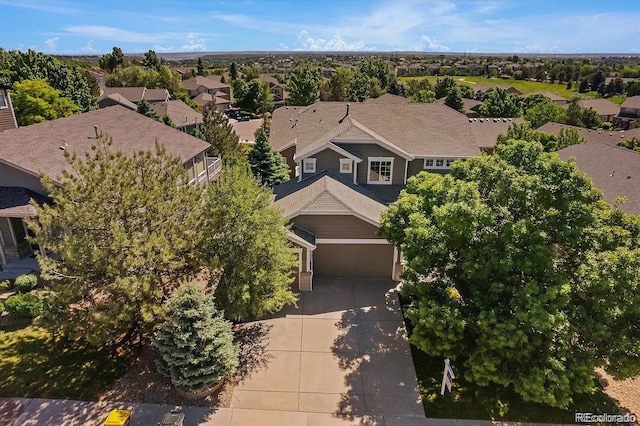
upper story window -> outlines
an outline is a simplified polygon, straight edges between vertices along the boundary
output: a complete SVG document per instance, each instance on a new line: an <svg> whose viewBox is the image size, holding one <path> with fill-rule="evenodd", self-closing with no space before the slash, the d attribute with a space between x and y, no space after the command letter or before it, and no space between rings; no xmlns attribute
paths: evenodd
<svg viewBox="0 0 640 426"><path fill-rule="evenodd" d="M393 164L394 157L369 157L369 164L367 182L369 184L392 184Z"/></svg>
<svg viewBox="0 0 640 426"><path fill-rule="evenodd" d="M315 173L316 171L316 158L308 158L303 160L303 169L304 173Z"/></svg>
<svg viewBox="0 0 640 426"><path fill-rule="evenodd" d="M4 90L0 90L0 108L6 108L8 107L7 102L6 95Z"/></svg>
<svg viewBox="0 0 640 426"><path fill-rule="evenodd" d="M353 160L349 159L340 159L340 173L350 173L352 172L352 168Z"/></svg>
<svg viewBox="0 0 640 426"><path fill-rule="evenodd" d="M426 169L431 168L442 169L446 169L450 168L452 164L457 159L453 158L426 158L424 161L424 166L422 167Z"/></svg>

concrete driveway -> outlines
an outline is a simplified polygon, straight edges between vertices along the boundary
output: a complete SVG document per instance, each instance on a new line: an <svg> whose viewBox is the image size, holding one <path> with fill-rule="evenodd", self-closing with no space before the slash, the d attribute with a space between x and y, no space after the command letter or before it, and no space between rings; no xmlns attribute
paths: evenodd
<svg viewBox="0 0 640 426"><path fill-rule="evenodd" d="M389 280L328 280L314 279L314 292L302 293L298 309L289 308L276 317L257 322L267 330L265 364L251 372L235 389L231 407L250 413L254 410L270 410L330 414L341 417L384 416L424 417L423 407L419 397L416 376L396 293L393 289L395 283ZM265 421L265 417L253 419L259 423Z"/></svg>

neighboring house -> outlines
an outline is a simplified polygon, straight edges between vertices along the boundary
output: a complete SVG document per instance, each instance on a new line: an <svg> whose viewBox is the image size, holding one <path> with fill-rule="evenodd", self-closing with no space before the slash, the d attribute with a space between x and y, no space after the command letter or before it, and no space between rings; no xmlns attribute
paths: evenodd
<svg viewBox="0 0 640 426"><path fill-rule="evenodd" d="M550 134L558 135L561 129L565 129L572 128L577 130L580 136L588 143L601 143L612 145L616 145L621 141L635 137L640 140L640 128L620 131L616 131L596 130L552 122L549 122L535 130Z"/></svg>
<svg viewBox="0 0 640 426"><path fill-rule="evenodd" d="M98 108L106 108L111 106L120 105L137 112L137 105L134 103L129 101L123 96L118 93L112 93L110 94L101 96L98 100Z"/></svg>
<svg viewBox="0 0 640 426"><path fill-rule="evenodd" d="M202 93L207 93L211 95L225 98L230 100L230 86L221 82L221 76L197 76L183 81L183 87L190 97L195 97Z"/></svg>
<svg viewBox="0 0 640 426"><path fill-rule="evenodd" d="M400 104L404 104L409 103L412 101L405 97L400 96L386 93L376 98L369 98L364 101L364 103L371 103Z"/></svg>
<svg viewBox="0 0 640 426"><path fill-rule="evenodd" d="M595 187L602 191L604 199L621 210L628 213L640 215L640 153L608 143L588 142L583 144L572 145L557 152L564 161L574 156L577 167L590 177ZM616 201L621 197L625 199L624 203L620 204Z"/></svg>
<svg viewBox="0 0 640 426"><path fill-rule="evenodd" d="M469 124L472 135L473 134L475 141L480 148L482 152L488 153L492 153L497 142L498 135L507 133L509 126L515 123L520 125L526 121L522 118L469 118Z"/></svg>
<svg viewBox="0 0 640 426"><path fill-rule="evenodd" d="M273 97L273 103L276 108L281 106L288 105L289 93L285 90L283 85L279 83L277 79L271 75L265 74L261 74L259 78L262 81L268 82L270 87L270 92Z"/></svg>
<svg viewBox="0 0 640 426"><path fill-rule="evenodd" d="M219 111L223 112L230 108L230 101L228 98L217 96L215 96L205 92L203 92L191 99L198 104L202 113L205 111L208 106L213 104Z"/></svg>
<svg viewBox="0 0 640 426"><path fill-rule="evenodd" d="M603 122L608 122L613 123L614 119L618 115L620 111L620 107L616 104L606 99L600 98L596 99L582 99L577 103L583 108L590 108L596 111L600 117Z"/></svg>
<svg viewBox="0 0 640 426"><path fill-rule="evenodd" d="M620 105L620 110L619 114L616 118L616 126L623 128L630 129L638 127L640 124L640 95L629 97Z"/></svg>
<svg viewBox="0 0 640 426"><path fill-rule="evenodd" d="M170 100L170 95L167 89L148 89L145 87L105 87L102 95L98 101L99 102L110 95L116 94L130 102L137 103L143 100L150 102L162 102Z"/></svg>
<svg viewBox="0 0 640 426"><path fill-rule="evenodd" d="M400 271L400 252L378 235L380 214L388 204L395 201L408 178L424 170L445 174L455 160L481 156L481 151L472 127L492 124L471 123L467 117L443 105L373 101L363 103L321 102L305 107L283 107L274 111L271 126L271 146L285 157L295 178L275 188L276 204L282 208L293 227L290 239L300 259L298 282L301 289L311 290L313 277L356 277L398 279Z"/></svg>
<svg viewBox="0 0 640 426"><path fill-rule="evenodd" d="M481 84L475 83L477 84L469 84L472 89L476 92L476 97L481 97L485 93L490 90L494 90L499 88L504 89L507 93L512 94L520 97L523 93L517 89L512 86L508 85L500 84L487 85Z"/></svg>
<svg viewBox="0 0 640 426"><path fill-rule="evenodd" d="M216 179L220 165L220 159L206 156L207 143L121 106L120 105L46 122L0 132L0 186L5 196L0 195L0 241L1 261L5 263L30 255L32 251L25 239L26 234L22 220L33 215L26 198L32 198L42 203L47 195L40 182L40 174L46 175L57 181L64 170L68 170L68 164L64 157L64 151L73 152L82 155L90 150L101 131L112 139L112 149L131 154L140 150L153 150L158 143L164 146L169 154L180 157L191 182L203 184Z"/></svg>
<svg viewBox="0 0 640 426"><path fill-rule="evenodd" d="M203 115L199 112L195 111L181 100L169 100L171 101L151 103L151 105L161 118L164 116L168 116L179 131L190 134L203 123Z"/></svg>
<svg viewBox="0 0 640 426"><path fill-rule="evenodd" d="M4 86L0 86L0 131L14 129L18 127L16 118L14 110L12 105L8 87Z"/></svg>
<svg viewBox="0 0 640 426"><path fill-rule="evenodd" d="M232 126L234 132L238 137L240 143L249 144L255 143L255 132L261 127L263 123L263 119L256 119L244 121L240 121L233 119L229 119L229 122Z"/></svg>
<svg viewBox="0 0 640 426"><path fill-rule="evenodd" d="M526 94L522 94L521 97L525 98L531 96L540 94L552 100L552 102L558 105L565 105L569 104L567 99L549 91L537 91L535 92L528 93Z"/></svg>

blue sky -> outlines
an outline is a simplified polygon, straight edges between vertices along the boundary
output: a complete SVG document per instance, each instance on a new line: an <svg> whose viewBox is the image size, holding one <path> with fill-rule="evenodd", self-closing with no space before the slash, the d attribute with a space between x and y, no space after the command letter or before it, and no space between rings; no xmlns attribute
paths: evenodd
<svg viewBox="0 0 640 426"><path fill-rule="evenodd" d="M153 49L159 52L238 51L394 51L524 53L625 53L640 54L640 0L554 0L522 1L500 0L464 1L451 0L435 1L298 0L170 1L135 0L121 1L100 0L67 1L0 0L0 46L6 49L31 49L58 54L98 54L108 52L115 44L128 54Z"/></svg>

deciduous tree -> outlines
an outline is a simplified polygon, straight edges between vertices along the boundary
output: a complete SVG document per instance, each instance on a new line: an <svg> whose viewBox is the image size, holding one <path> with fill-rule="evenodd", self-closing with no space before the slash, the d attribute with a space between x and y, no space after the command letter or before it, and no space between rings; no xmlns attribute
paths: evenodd
<svg viewBox="0 0 640 426"><path fill-rule="evenodd" d="M44 80L26 80L14 84L14 90L12 95L12 99L17 121L20 126L24 126L32 124L69 116L80 112L80 107L68 99L61 96L60 91L53 88Z"/></svg>
<svg viewBox="0 0 640 426"><path fill-rule="evenodd" d="M520 99L501 88L498 88L487 91L484 96L482 104L479 109L481 113L486 117L519 117L522 112L521 110Z"/></svg>
<svg viewBox="0 0 640 426"><path fill-rule="evenodd" d="M449 107L454 109L459 112L464 113L464 106L460 92L457 87L450 91L446 97L445 101L445 105L449 106Z"/></svg>
<svg viewBox="0 0 640 426"><path fill-rule="evenodd" d="M286 305L296 303L296 297L290 290L292 279L291 271L296 265L296 259L290 251L286 236L286 221L271 201L272 192L254 178L248 165L239 163L231 166L224 166L217 184L208 186L205 207L210 233L206 241L205 252L209 254L212 264L218 266L210 282L214 289L216 306L223 311L228 319L240 321L278 311Z"/></svg>
<svg viewBox="0 0 640 426"><path fill-rule="evenodd" d="M640 373L640 310L640 217L623 213L604 202L587 177L574 164L562 161L553 153L545 153L537 142L513 141L497 146L495 155L454 163L450 176L422 173L410 179L404 192L383 216L381 229L389 240L400 247L407 263L405 291L413 295L414 303L405 311L414 328L410 341L429 355L452 359L459 375L481 386L491 383L512 388L526 400L566 408L575 394L592 391L594 387L594 368L603 367L619 379Z"/></svg>
<svg viewBox="0 0 640 426"><path fill-rule="evenodd" d="M566 119L566 111L561 106L557 105L549 100L545 101L547 102L540 103L526 110L524 117L530 124L532 128L537 128L551 121L554 122L563 123Z"/></svg>
<svg viewBox="0 0 640 426"><path fill-rule="evenodd" d="M287 76L287 84L290 94L289 101L291 105L296 105L301 106L313 104L319 100L320 82L320 71L317 66L308 61L300 61L290 70Z"/></svg>

